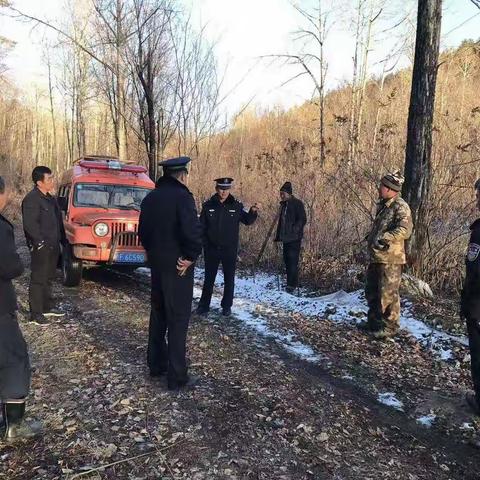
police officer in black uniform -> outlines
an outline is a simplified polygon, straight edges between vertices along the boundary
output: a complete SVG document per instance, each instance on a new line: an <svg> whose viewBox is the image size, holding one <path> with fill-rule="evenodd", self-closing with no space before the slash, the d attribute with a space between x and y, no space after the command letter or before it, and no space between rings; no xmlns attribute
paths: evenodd
<svg viewBox="0 0 480 480"><path fill-rule="evenodd" d="M3 419L1 429L3 438L8 442L36 435L40 430L40 426L24 421L25 407L25 400L30 390L30 366L27 346L20 329L16 317L17 304L15 291L11 280L21 275L23 271L21 260L16 250L13 227L7 219L0 214L0 244L2 251L2 259L0 263L0 397ZM0 176L0 213L8 203L8 193L4 179Z"/></svg>
<svg viewBox="0 0 480 480"><path fill-rule="evenodd" d="M466 321L468 333L471 359L471 369L474 388L474 393L469 392L466 396L467 402L475 413L480 415L480 217L470 226L471 234L466 259L466 275L463 287L461 299L461 315ZM476 199L477 207L480 211L480 178L475 184Z"/></svg>
<svg viewBox="0 0 480 480"><path fill-rule="evenodd" d="M32 179L35 186L25 197L22 204L23 225L28 247L31 253L31 274L29 294L30 310L31 314L30 321L38 325L48 325L49 322L46 317L53 316L61 317L65 314L54 307L51 290L52 282L55 277L60 251L60 244L65 242L65 232L61 212L56 200L52 193L54 189L54 177L50 169L44 166L38 166L33 169Z"/></svg>
<svg viewBox="0 0 480 480"><path fill-rule="evenodd" d="M151 270L151 309L147 360L151 376L167 375L169 389L174 390L192 384L194 379L188 376L186 360L186 341L193 297L194 263L201 251L202 245L201 229L193 197L187 186L188 171L187 166L190 161L189 157L179 157L159 163L163 168L163 176L157 181L155 189L146 196L142 203L139 225L139 236L142 244L146 250Z"/></svg>
<svg viewBox="0 0 480 480"><path fill-rule="evenodd" d="M239 238L239 224L250 225L254 223L258 214L258 204L254 204L249 210L245 210L242 203L237 200L229 193L233 182L233 178L216 178L216 192L203 206L200 218L203 231L203 240L205 264L205 278L201 298L197 310L197 314L202 315L208 313L219 264L222 263L224 278L224 290L222 302L222 315L230 316L234 293L234 284Z"/></svg>

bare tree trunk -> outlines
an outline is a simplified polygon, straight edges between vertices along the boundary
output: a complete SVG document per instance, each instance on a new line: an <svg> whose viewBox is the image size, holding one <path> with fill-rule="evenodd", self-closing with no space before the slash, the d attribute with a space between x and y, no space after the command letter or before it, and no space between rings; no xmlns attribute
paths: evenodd
<svg viewBox="0 0 480 480"><path fill-rule="evenodd" d="M413 267L421 273L427 238L427 221L426 217L430 194L431 176L432 128L433 123L435 92L438 64L442 8L442 0L418 0L418 6L417 29L412 83L408 121L408 127L405 164L405 182L403 190L403 195L410 206L415 227L412 238L409 244L409 253Z"/></svg>
<svg viewBox="0 0 480 480"><path fill-rule="evenodd" d="M356 153L357 131L356 118L357 120L357 97L358 91L357 87L358 67L358 60L361 37L362 11L364 0L358 0L357 11L357 20L355 38L355 48L353 60L353 75L352 80L351 103L348 146L348 160L353 163L355 161Z"/></svg>
<svg viewBox="0 0 480 480"><path fill-rule="evenodd" d="M53 166L56 173L59 172L58 151L57 135L56 128L56 123L54 107L53 98L53 89L52 82L51 65L49 53L47 58L48 78L49 99L50 105L50 111L52 123L53 141L53 147L52 149L54 165Z"/></svg>
<svg viewBox="0 0 480 480"><path fill-rule="evenodd" d="M120 161L125 162L127 158L127 139L126 132L125 109L125 80L123 60L124 36L122 25L123 9L123 0L117 0L116 7L116 60L115 64L116 74L116 94L117 106L116 104L117 121L118 155Z"/></svg>
<svg viewBox="0 0 480 480"><path fill-rule="evenodd" d="M325 90L326 64L324 54L324 44L326 36L326 17L322 18L322 0L318 0L318 25L320 54L319 69L320 69L319 76L319 126L320 148L320 164L322 168L325 164Z"/></svg>
<svg viewBox="0 0 480 480"><path fill-rule="evenodd" d="M382 76L380 84L379 93L379 97L378 104L376 108L375 122L374 125L372 141L372 153L375 154L377 139L379 122L380 120L381 102L384 90L385 80L386 76L386 72L385 67L382 72Z"/></svg>
<svg viewBox="0 0 480 480"><path fill-rule="evenodd" d="M368 65L368 59L370 51L370 47L372 36L372 28L375 21L381 14L381 9L377 15L373 16L374 4L372 0L370 2L370 12L366 36L364 43L363 50L362 69L361 67L360 81L361 87L359 91L359 96L357 108L358 108L356 124L357 126L356 131L357 143L361 133L363 117L363 107L367 83Z"/></svg>

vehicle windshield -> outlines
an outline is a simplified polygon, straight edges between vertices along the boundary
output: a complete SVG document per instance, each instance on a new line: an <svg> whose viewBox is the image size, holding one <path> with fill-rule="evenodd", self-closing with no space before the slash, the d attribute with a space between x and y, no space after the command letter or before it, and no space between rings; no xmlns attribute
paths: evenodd
<svg viewBox="0 0 480 480"><path fill-rule="evenodd" d="M140 210L140 205L145 196L151 191L146 188L134 187L126 185L94 184L78 184L75 186L74 199L74 205L82 207L111 208L130 210Z"/></svg>

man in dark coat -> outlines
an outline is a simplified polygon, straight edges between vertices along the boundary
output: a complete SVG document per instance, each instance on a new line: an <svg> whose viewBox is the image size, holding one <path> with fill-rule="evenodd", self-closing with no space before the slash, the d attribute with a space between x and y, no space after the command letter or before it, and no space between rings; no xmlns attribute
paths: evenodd
<svg viewBox="0 0 480 480"><path fill-rule="evenodd" d="M186 358L186 341L193 297L194 263L201 251L201 229L193 197L186 184L188 176L187 164L191 161L188 157L180 157L162 162L163 176L157 181L155 189L146 196L142 203L139 225L139 236L142 244L146 250L151 270L151 309L147 360L151 376L167 375L169 389L174 390L192 384L194 380L188 377Z"/></svg>
<svg viewBox="0 0 480 480"><path fill-rule="evenodd" d="M280 190L281 204L276 236L274 241L283 243L283 257L287 275L287 292L292 293L298 285L298 266L304 227L306 223L306 215L303 202L294 196L291 183L286 181Z"/></svg>
<svg viewBox="0 0 480 480"><path fill-rule="evenodd" d="M466 274L461 297L461 317L465 318L468 332L471 361L471 370L474 389L474 393L468 392L466 396L467 402L476 414L480 416L480 219L477 219L470 227L471 233L466 258ZM475 188L477 208L480 210L480 178L475 184Z"/></svg>
<svg viewBox="0 0 480 480"><path fill-rule="evenodd" d="M200 220L202 225L205 266L205 276L202 294L197 310L198 314L203 315L208 313L218 268L221 262L224 276L224 290L221 304L222 308L222 315L230 316L233 302L235 274L239 240L239 224L250 225L254 223L258 214L258 205L254 204L249 210L245 209L242 203L235 199L230 192L233 181L230 177L216 179L216 192L209 200L204 203L201 213Z"/></svg>
<svg viewBox="0 0 480 480"><path fill-rule="evenodd" d="M65 242L65 232L61 212L56 200L51 194L54 190L54 177L50 169L44 166L38 166L33 169L32 176L34 187L25 197L22 204L23 225L28 247L31 253L31 274L29 294L30 311L31 313L30 320L37 325L48 325L49 322L46 317L53 316L64 316L62 312L54 308L51 290L52 282L55 277L60 251L60 244Z"/></svg>
<svg viewBox="0 0 480 480"><path fill-rule="evenodd" d="M7 219L0 214L0 245L2 249L2 260L0 264L0 399L2 406L2 436L8 443L17 439L33 436L39 432L39 425L29 424L24 420L25 406L25 400L30 390L30 366L27 346L20 329L16 318L17 302L12 280L22 274L23 266L16 250L13 227ZM5 207L8 200L8 194L4 179L0 176L0 213Z"/></svg>

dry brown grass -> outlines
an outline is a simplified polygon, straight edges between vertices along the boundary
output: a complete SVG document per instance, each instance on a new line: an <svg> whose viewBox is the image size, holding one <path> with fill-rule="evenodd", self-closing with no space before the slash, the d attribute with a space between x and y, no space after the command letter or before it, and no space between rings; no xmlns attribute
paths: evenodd
<svg viewBox="0 0 480 480"><path fill-rule="evenodd" d="M352 287L356 285L354 272L361 268L355 259L371 221L379 177L388 169L403 166L411 71L404 70L387 78L383 89L375 79L368 83L356 158L348 163L350 90L348 86L330 93L326 100L326 165L321 169L319 164L318 111L313 102L285 111L277 109L264 113L246 112L238 118L229 130L204 140L194 158L191 187L199 205L213 193L213 178L228 174L236 179L235 194L248 205L258 200L264 206L256 226L242 229L242 259L247 266L253 263L278 207L278 190L285 180L293 181L295 193L305 202L308 218L303 251L303 280L321 288ZM480 103L478 99L478 86L480 79L480 55L478 46L467 43L457 50L443 54L438 80L434 133L432 198L429 207L429 245L424 270L416 273L429 282L435 290L458 292L463 274L463 257L468 235L468 224L475 216L472 184L480 174ZM0 172L8 171L14 177L18 190L26 183L33 165L42 163L63 169L66 140L63 129L58 128L57 148L53 148L48 116L21 102L19 96L3 94L0 100ZM111 153L115 151L113 136L105 124L105 112L99 106L89 119L87 150L93 153ZM274 245L269 244L262 262L264 268L277 269L280 265L280 256ZM146 163L140 142L129 132L129 156ZM175 139L164 155L177 155ZM13 128L13 119L23 126Z"/></svg>

